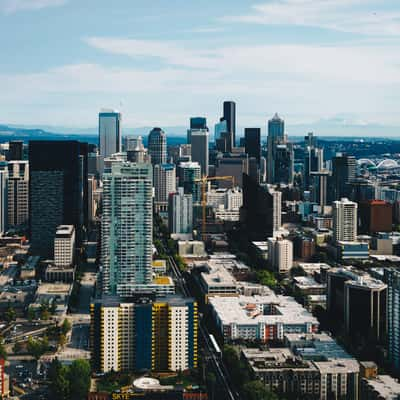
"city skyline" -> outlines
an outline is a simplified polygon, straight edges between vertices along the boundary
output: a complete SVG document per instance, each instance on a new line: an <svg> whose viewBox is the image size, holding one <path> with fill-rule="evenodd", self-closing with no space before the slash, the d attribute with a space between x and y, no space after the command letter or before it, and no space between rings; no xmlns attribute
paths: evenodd
<svg viewBox="0 0 400 400"><path fill-rule="evenodd" d="M45 125L79 128L96 127L96 114L103 107L118 108L122 113L124 127L157 126L187 126L190 116L205 115L212 127L219 119L222 100L234 100L237 105L238 127L257 126L264 128L268 118L278 111L288 123L288 134L301 135L303 129L314 130L320 135L395 135L400 124L400 118L397 114L399 75L397 48L400 34L399 8L395 1L361 1L277 0L258 4L252 1L233 4L222 1L209 7L177 1L167 5L158 0L152 9L142 1L129 2L123 1L111 9L103 2L86 1L82 4L72 0L1 0L0 5L0 35L8 40L1 41L2 59L0 82L4 90L0 95L0 105L4 111L1 123L36 126ZM89 9L93 18L86 18Z"/></svg>

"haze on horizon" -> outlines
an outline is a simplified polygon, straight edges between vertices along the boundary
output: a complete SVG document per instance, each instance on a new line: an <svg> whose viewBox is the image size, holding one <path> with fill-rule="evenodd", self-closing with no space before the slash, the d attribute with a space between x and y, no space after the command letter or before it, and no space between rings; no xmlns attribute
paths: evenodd
<svg viewBox="0 0 400 400"><path fill-rule="evenodd" d="M35 126L56 126L78 128L91 128L97 126L97 113L103 107L119 108L123 114L124 126L188 126L189 116L206 115L211 130L221 115L223 99L237 102L238 126L265 126L267 120L278 110L291 128L288 134L299 134L293 128L313 130L319 135L369 135L373 134L392 136L400 132L400 52L400 3L395 0L250 0L232 2L227 0L194 2L179 0L146 2L141 0L121 0L116 4L100 0L0 0L0 123Z"/></svg>

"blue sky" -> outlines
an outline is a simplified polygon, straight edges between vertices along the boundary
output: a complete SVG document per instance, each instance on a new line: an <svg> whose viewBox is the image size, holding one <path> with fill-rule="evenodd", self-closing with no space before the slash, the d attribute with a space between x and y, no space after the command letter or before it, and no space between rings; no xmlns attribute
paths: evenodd
<svg viewBox="0 0 400 400"><path fill-rule="evenodd" d="M277 110L290 126L315 129L317 134L349 133L349 126L362 135L363 127L376 127L378 134L393 133L393 127L400 127L400 2L396 0L182 0L119 0L114 2L99 0L0 0L0 123L78 127L94 127L97 123L97 113L101 107L119 108L123 114L124 125L130 127L159 125L163 126L186 125L190 116L205 115L211 127L219 118L223 99L236 100L239 126L265 126L267 120Z"/></svg>

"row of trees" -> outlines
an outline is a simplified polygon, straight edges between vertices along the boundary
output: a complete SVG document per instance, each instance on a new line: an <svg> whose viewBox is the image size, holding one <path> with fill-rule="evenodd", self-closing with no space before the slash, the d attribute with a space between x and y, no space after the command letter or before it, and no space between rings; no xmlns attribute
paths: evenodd
<svg viewBox="0 0 400 400"><path fill-rule="evenodd" d="M90 363L86 360L76 360L69 366L62 365L58 359L54 359L49 367L48 376L52 398L60 400L85 400L90 387Z"/></svg>

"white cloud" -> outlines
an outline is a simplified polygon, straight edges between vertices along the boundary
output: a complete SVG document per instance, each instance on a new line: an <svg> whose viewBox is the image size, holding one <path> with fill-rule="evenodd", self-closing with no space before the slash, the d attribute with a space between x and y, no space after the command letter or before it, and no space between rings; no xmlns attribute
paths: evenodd
<svg viewBox="0 0 400 400"><path fill-rule="evenodd" d="M167 66L198 70L208 70L225 76L230 85L239 78L242 82L259 80L268 74L275 79L286 81L299 81L351 83L355 82L385 84L400 83L400 56L395 46L351 46L283 45L231 46L226 46L209 50L202 48L193 48L190 42L180 41L159 41L95 37L85 39L88 44L104 52L132 57L140 61L149 57L160 59ZM298 2L307 0L289 0Z"/></svg>
<svg viewBox="0 0 400 400"><path fill-rule="evenodd" d="M54 7L61 6L67 3L68 0L0 0L0 9L6 14L11 14L19 11L30 10L37 10L50 7Z"/></svg>
<svg viewBox="0 0 400 400"><path fill-rule="evenodd" d="M120 38L98 37L90 37L85 39L86 43L93 47L108 53L123 55L136 58L143 57L152 57L160 59L170 65L176 65L199 68L205 68L212 63L217 53L211 50L193 49L193 44L189 42L184 42L148 40L128 39Z"/></svg>
<svg viewBox="0 0 400 400"><path fill-rule="evenodd" d="M270 25L287 25L317 27L339 31L365 34L368 35L396 36L400 35L400 11L397 9L385 9L382 5L384 6L385 0L272 0L265 3L253 5L250 13L243 15L228 15L221 18L223 21L261 24Z"/></svg>
<svg viewBox="0 0 400 400"><path fill-rule="evenodd" d="M155 124L167 125L184 124L190 115L203 114L209 116L210 126L217 120L222 101L227 98L236 99L240 112L240 124L247 124L264 126L266 119L276 111L282 112L292 124L306 120L315 121L323 116L327 118L340 113L352 113L358 120L367 120L376 115L384 122L400 123L397 105L400 100L400 56L396 46L324 46L286 45L226 46L208 51L207 47L195 48L185 41L153 41L107 38L90 38L85 41L101 51L134 58L133 67L107 67L95 64L72 64L37 73L23 74L0 74L0 107L5 115L17 121L24 115L27 123L33 123L29 113L40 123L65 124L66 120L91 126L95 124L95 116L99 108L109 105L118 107L122 101L125 123L137 126ZM161 61L158 67L149 69L146 64L148 57L155 57Z"/></svg>
<svg viewBox="0 0 400 400"><path fill-rule="evenodd" d="M211 33L218 33L223 32L226 30L222 27L220 26L218 27L201 27L190 29L189 28L188 32L199 33L206 33L204 34Z"/></svg>

